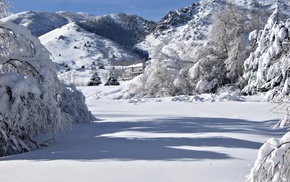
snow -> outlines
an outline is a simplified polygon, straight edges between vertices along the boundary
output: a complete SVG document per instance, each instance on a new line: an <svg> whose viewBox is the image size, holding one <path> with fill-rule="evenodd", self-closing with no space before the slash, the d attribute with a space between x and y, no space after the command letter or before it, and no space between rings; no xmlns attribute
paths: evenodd
<svg viewBox="0 0 290 182"><path fill-rule="evenodd" d="M124 60L130 63L140 59L135 55L134 55L122 47L118 44L110 40L92 33L87 32L81 28L74 22L65 25L61 27L47 33L39 37L41 42L48 50L51 54L51 57L54 62L58 64L58 73L59 79L68 84L73 83L77 85L86 85L90 78L96 70L95 70L90 67L96 67L97 69L99 63L106 65L110 64L112 60L117 61ZM65 65L67 66L60 66Z"/></svg>
<svg viewBox="0 0 290 182"><path fill-rule="evenodd" d="M45 182L56 181L66 181L73 182L84 181L88 182L99 181L114 182L119 181L136 182L160 181L173 182L180 181L185 182L194 181L221 182L245 181L245 176L249 174L260 147L269 138L277 137L281 138L285 131L279 130L272 131L271 126L276 123L279 118L270 111L276 104L252 101L260 98L243 98L243 101L230 101L226 99L228 94L221 94L222 99L205 99L213 96L203 95L196 96L198 103L191 97L182 96L178 98L144 99L138 102L130 102L130 100L112 100L122 89L124 85L113 87L98 86L94 87L78 87L86 97L87 105L98 120L91 124L76 124L73 130L59 135L56 142L48 147L19 155L0 158L0 168L1 172L0 181L10 182L19 181L28 182L41 181Z"/></svg>

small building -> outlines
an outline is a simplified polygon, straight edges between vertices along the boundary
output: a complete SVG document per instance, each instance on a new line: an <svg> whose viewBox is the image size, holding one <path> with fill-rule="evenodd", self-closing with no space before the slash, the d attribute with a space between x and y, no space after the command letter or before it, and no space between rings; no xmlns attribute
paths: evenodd
<svg viewBox="0 0 290 182"><path fill-rule="evenodd" d="M132 65L126 66L125 71L125 77L127 78L131 78L139 75L143 73L145 68L145 64L143 63L136 63L138 64L134 64Z"/></svg>

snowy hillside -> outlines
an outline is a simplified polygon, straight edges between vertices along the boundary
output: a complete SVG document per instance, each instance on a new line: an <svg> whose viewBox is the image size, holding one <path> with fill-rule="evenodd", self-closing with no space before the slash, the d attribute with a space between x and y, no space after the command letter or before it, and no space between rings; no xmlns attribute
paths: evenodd
<svg viewBox="0 0 290 182"><path fill-rule="evenodd" d="M58 12L54 13L42 12L28 11L9 16L5 20L10 20L17 24L23 25L31 31L33 35L38 36L47 49L50 51L53 61L57 63L57 68L60 78L64 81L70 83L85 84L98 68L103 68L108 65L118 66L122 66L134 63L139 62L143 59L148 59L148 53L140 49L134 47L135 44L144 40L146 36L152 32L155 27L156 23L134 15L127 15L123 13L113 15L95 16L84 13ZM109 71L99 70L100 76L106 78Z"/></svg>
<svg viewBox="0 0 290 182"><path fill-rule="evenodd" d="M138 43L143 41L147 35L151 33L154 29L157 23L150 21L148 21L138 16L134 15L128 15L124 13L120 13L118 14L106 15L104 16L87 19L84 21L78 23L81 27L88 31L102 36L112 40L127 48L131 48L132 49L134 45Z"/></svg>
<svg viewBox="0 0 290 182"><path fill-rule="evenodd" d="M22 25L28 28L34 36L40 36L50 31L60 27L70 22L78 22L83 20L92 16L84 13L59 12L53 13L45 12L29 11L25 11L27 12L22 12L17 14L13 14L6 18L4 19L10 20L17 24Z"/></svg>
<svg viewBox="0 0 290 182"><path fill-rule="evenodd" d="M77 82L86 83L89 79L100 67L113 64L114 65L122 65L130 64L140 59L138 56L133 54L118 44L110 40L92 33L86 31L81 28L74 22L63 26L48 33L39 37L43 45L50 51L53 61L57 63L57 69L60 78L67 82Z"/></svg>

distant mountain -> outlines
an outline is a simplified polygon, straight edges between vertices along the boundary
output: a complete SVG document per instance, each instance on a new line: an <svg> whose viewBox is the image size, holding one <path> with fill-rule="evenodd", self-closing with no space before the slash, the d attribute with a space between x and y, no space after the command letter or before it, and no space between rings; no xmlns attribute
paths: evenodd
<svg viewBox="0 0 290 182"><path fill-rule="evenodd" d="M14 14L6 18L17 24L25 26L31 31L33 35L38 36L38 37L50 31L72 22L76 23L81 27L88 31L115 41L120 44L126 47L131 47L136 44L144 40L146 36L154 30L156 26L155 22L146 20L138 16L134 15L129 15L122 13L114 15L96 16L84 13L75 13L62 11L54 13L47 12L28 11L17 14Z"/></svg>
<svg viewBox="0 0 290 182"><path fill-rule="evenodd" d="M134 15L129 15L122 13L115 15L107 15L100 17L96 17L88 19L84 21L78 22L78 25L90 32L100 35L109 39L113 40L123 46L128 48L132 48L136 44L144 41L146 36L150 34L156 27L156 22L148 21L138 16Z"/></svg>
<svg viewBox="0 0 290 182"><path fill-rule="evenodd" d="M30 30L33 35L38 37L50 31L60 27L69 23L70 22L77 22L82 21L92 16L88 14L82 13L60 12L53 13L45 12L29 11L25 11L27 12L23 12L16 14L14 14L6 18L17 24L19 24L25 26Z"/></svg>
<svg viewBox="0 0 290 182"><path fill-rule="evenodd" d="M138 16L134 15L127 15L123 13L118 14L114 15L96 16L84 13L80 13L64 12L64 11L53 13L46 12L26 11L18 14L14 14L6 18L7 19L12 21L17 24L25 26L30 30L33 35L38 37L63 26L69 23L74 22L80 27L87 31L106 38L111 40L119 44L130 51L136 54L145 59L148 59L148 53L139 49L135 48L134 45L141 42L145 40L146 36L150 34L156 27L156 23L152 21L148 21Z"/></svg>
<svg viewBox="0 0 290 182"><path fill-rule="evenodd" d="M154 52L156 49L160 50L160 46L166 53L171 52L168 49L175 52L175 56L183 60L190 60L194 53L195 49L194 47L202 45L207 40L207 36L212 23L212 17L214 13L221 11L226 7L225 4L229 1L221 0L201 0L192 4L187 7L181 8L177 10L168 12L157 24L156 28L154 30L150 35L145 38L147 39L137 46L150 52ZM267 19L274 10L276 0L233 0L229 2L239 7L248 11L255 11L258 9L263 12L261 23L261 27L263 27ZM283 21L289 16L290 6L290 1L286 0L280 0L281 7L280 10L280 16Z"/></svg>
<svg viewBox="0 0 290 182"><path fill-rule="evenodd" d="M223 10L225 6L225 4L229 2L233 4L241 7L248 10L258 8L268 12L269 16L273 11L276 5L276 0L234 0L230 1L220 0L199 0L201 1L195 2L187 7L180 8L180 9L168 12L158 23L154 32L155 36L159 36L163 32L167 30L172 29L189 24L193 26L192 28L195 29L199 26L207 26L211 24L211 17L215 12ZM280 4L283 4L280 9L281 14L288 15L289 13L289 0L279 0ZM205 37L203 36L196 38L200 39Z"/></svg>
<svg viewBox="0 0 290 182"><path fill-rule="evenodd" d="M64 78L73 74L74 74L75 79L84 80L78 82L87 82L92 75L99 69L109 65L128 65L140 60L141 58L137 55L126 49L115 42L111 40L87 31L83 29L78 25L74 21L47 33L39 37L42 44L48 49L51 54L52 59L57 65L57 70L62 79L66 81L73 78Z"/></svg>

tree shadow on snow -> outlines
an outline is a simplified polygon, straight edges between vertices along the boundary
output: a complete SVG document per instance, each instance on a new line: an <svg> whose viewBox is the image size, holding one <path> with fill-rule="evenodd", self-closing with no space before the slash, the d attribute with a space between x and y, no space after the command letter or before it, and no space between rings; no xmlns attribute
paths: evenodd
<svg viewBox="0 0 290 182"><path fill-rule="evenodd" d="M270 137L281 137L285 130L274 130L270 127L277 121L265 121L261 122L232 119L216 118L188 118L180 118L158 119L134 122L103 122L91 124L78 124L74 130L61 135L58 139L56 143L46 148L42 148L38 150L18 155L0 158L0 160L64 160L99 160L103 159L126 160L182 160L229 159L234 158L228 154L210 150L205 150L206 147L213 147L241 149L257 149L263 144L261 143L248 140L235 138L226 133L264 135ZM177 148L181 146L188 146L193 148L188 150ZM145 138L138 136L138 133L147 134ZM222 137L219 134L210 136L215 133L225 133ZM137 137L126 135L133 132ZM113 134L123 133L125 135L117 136ZM207 136L202 136L202 134L210 134Z"/></svg>

